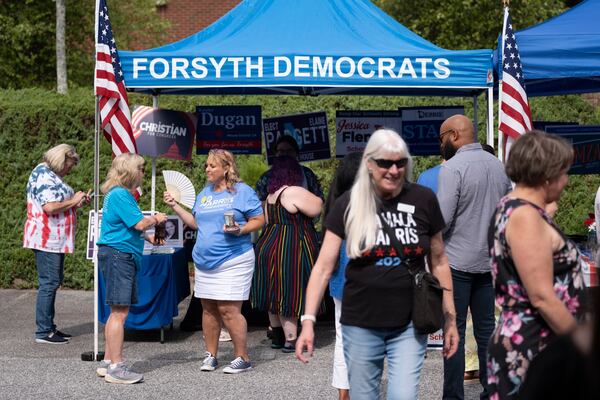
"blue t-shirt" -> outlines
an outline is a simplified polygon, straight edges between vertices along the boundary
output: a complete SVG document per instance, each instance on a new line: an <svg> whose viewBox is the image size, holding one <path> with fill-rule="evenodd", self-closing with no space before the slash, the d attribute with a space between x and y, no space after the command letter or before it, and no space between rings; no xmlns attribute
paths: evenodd
<svg viewBox="0 0 600 400"><path fill-rule="evenodd" d="M346 242L347 241L343 240L340 248L339 261L339 266L333 273L330 280L329 285L330 296L336 299L341 300L343 296L343 290L345 282L345 275L346 267L349 261L346 251Z"/></svg>
<svg viewBox="0 0 600 400"><path fill-rule="evenodd" d="M248 252L253 248L250 235L248 234L238 236L224 232L223 227L225 223L224 211L234 211L234 221L242 228L246 223L247 219L258 216L263 214L261 203L253 189L244 183L236 183L233 193L227 191L215 192L212 185L206 186L197 197L192 212L198 226L198 233L192 256L197 268L205 270L210 270L218 267L227 261Z"/></svg>
<svg viewBox="0 0 600 400"><path fill-rule="evenodd" d="M422 172L418 178L417 183L421 185L429 188L435 193L437 193L438 187L438 181L441 164L433 167Z"/></svg>
<svg viewBox="0 0 600 400"><path fill-rule="evenodd" d="M100 232L100 237L96 244L101 245L106 245L116 249L122 252L133 254L136 264L140 267L144 245L143 233L133 227L144 217L133 195L126 189L122 187L113 187L106 195L104 199L102 211L102 218Z"/></svg>

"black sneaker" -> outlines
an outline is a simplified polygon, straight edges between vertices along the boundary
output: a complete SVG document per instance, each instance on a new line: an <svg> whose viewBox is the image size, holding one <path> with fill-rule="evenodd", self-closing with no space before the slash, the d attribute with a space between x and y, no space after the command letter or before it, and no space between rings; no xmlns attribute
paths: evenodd
<svg viewBox="0 0 600 400"><path fill-rule="evenodd" d="M69 339L72 338L72 335L67 333L62 332L58 330L55 330L54 334L57 336L61 337L65 339Z"/></svg>
<svg viewBox="0 0 600 400"><path fill-rule="evenodd" d="M69 342L68 339L66 339L54 333L51 333L45 337L41 338L37 338L35 339L36 343L53 344L66 344Z"/></svg>

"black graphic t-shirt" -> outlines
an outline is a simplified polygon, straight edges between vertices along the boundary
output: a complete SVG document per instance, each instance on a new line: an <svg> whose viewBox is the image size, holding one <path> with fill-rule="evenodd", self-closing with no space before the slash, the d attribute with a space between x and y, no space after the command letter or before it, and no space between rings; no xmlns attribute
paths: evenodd
<svg viewBox="0 0 600 400"><path fill-rule="evenodd" d="M379 218L384 218L395 232L398 240L403 246L401 253L390 244L389 238L385 231L379 228L375 245L358 258L351 259L346 269L346 280L343 294L341 324L370 328L399 328L407 325L411 321L412 298L412 290L410 274L401 261L406 260L412 268L424 266L425 258L430 252L430 237L441 231L445 224L436 196L431 190L418 184L406 183L401 192L395 199L381 200ZM350 191L337 199L325 223L325 228L345 240L344 215L350 199Z"/></svg>

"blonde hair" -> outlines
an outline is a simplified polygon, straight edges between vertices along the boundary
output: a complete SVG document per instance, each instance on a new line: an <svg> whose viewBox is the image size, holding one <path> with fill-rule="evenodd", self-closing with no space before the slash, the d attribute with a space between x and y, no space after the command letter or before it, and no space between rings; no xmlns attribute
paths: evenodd
<svg viewBox="0 0 600 400"><path fill-rule="evenodd" d="M404 181L412 181L412 172L413 162L406 143L397 132L389 129L379 129L372 134L367 144L353 185L350 194L350 201L345 213L346 219L345 226L347 253L350 258L360 258L361 254L375 245L378 226L377 208L379 200L375 192L373 183L366 164L369 159L377 159L390 154L405 157L409 160L405 168Z"/></svg>
<svg viewBox="0 0 600 400"><path fill-rule="evenodd" d="M58 173L64 170L66 163L67 159L75 160L75 165L78 164L80 159L73 146L64 143L56 146L46 151L43 156L43 160L53 172Z"/></svg>
<svg viewBox="0 0 600 400"><path fill-rule="evenodd" d="M113 159L111 167L107 173L107 177L101 188L102 193L106 193L116 186L120 186L129 189L134 189L139 184L138 179L138 169L144 165L144 158L137 154L131 153L123 153Z"/></svg>
<svg viewBox="0 0 600 400"><path fill-rule="evenodd" d="M235 187L234 189L235 184L241 181L238 168L233 154L227 150L219 149L211 149L208 154L207 163L213 161L219 163L224 170L224 173L227 191L230 192L235 192Z"/></svg>

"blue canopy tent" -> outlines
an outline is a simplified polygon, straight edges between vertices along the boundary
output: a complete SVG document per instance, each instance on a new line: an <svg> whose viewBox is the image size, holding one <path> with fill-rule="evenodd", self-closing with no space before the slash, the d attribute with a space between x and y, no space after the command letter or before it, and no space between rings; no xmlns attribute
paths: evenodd
<svg viewBox="0 0 600 400"><path fill-rule="evenodd" d="M128 91L152 94L157 108L159 94L193 94L197 95L238 94L289 94L310 95L333 94L371 95L432 95L473 97L476 116L478 95L487 90L488 99L487 142L493 145L493 67L491 50L469 50L453 51L440 48L410 31L367 0L244 0L224 16L202 31L180 41L150 50L119 52L123 73Z"/></svg>
<svg viewBox="0 0 600 400"><path fill-rule="evenodd" d="M600 0L587 0L561 14L551 19L516 33L519 50L524 71L527 96L544 96L594 92L600 92ZM498 49L494 53L494 64L498 69Z"/></svg>
<svg viewBox="0 0 600 400"><path fill-rule="evenodd" d="M144 51L121 51L120 54L127 90L155 95L162 94L293 94L310 95L333 94L375 95L433 95L474 97L487 90L488 97L488 143L493 141L492 87L493 83L491 50L450 51L436 46L410 31L367 0L244 0L227 14L202 31L175 43Z"/></svg>

